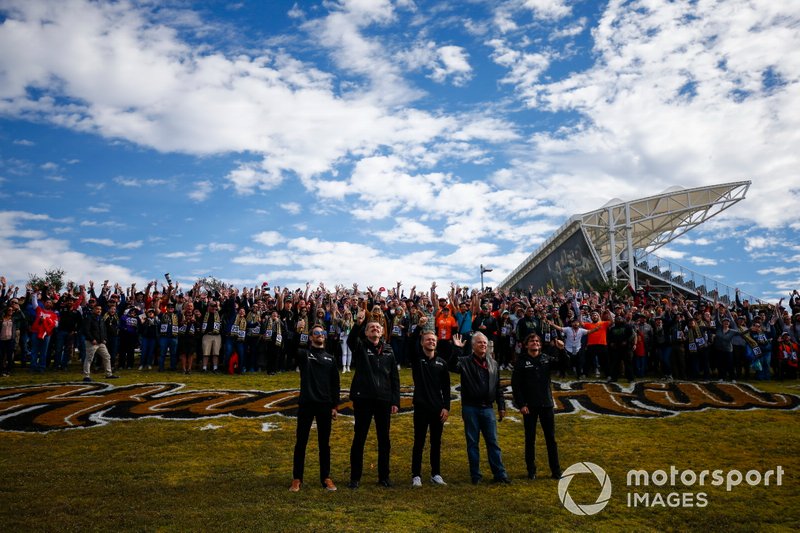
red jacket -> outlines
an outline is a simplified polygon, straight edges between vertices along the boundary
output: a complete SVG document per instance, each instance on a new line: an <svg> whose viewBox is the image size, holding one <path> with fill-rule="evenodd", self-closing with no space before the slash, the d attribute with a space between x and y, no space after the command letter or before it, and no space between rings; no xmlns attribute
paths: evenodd
<svg viewBox="0 0 800 533"><path fill-rule="evenodd" d="M58 314L52 310L48 310L42 307L38 307L36 311L36 317L30 328L32 332L36 334L38 338L42 339L48 336L52 335L53 330L58 326Z"/></svg>

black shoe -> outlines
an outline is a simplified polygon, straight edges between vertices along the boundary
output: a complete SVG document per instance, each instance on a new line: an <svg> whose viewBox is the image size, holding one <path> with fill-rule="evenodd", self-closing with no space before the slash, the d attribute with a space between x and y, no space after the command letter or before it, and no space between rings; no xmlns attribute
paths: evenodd
<svg viewBox="0 0 800 533"><path fill-rule="evenodd" d="M358 489L360 485L359 481L353 480L351 480L348 484L348 488L353 489L353 490Z"/></svg>
<svg viewBox="0 0 800 533"><path fill-rule="evenodd" d="M496 478L493 480L495 484L496 483L511 484L511 482L510 478L506 476L507 477Z"/></svg>
<svg viewBox="0 0 800 533"><path fill-rule="evenodd" d="M83 380L83 382L92 382L92 379L89 377L84 377Z"/></svg>
<svg viewBox="0 0 800 533"><path fill-rule="evenodd" d="M381 480L378 481L378 485L379 485L385 488L390 488L394 487L392 481L388 478Z"/></svg>
<svg viewBox="0 0 800 533"><path fill-rule="evenodd" d="M119 377L119 376L112 374L104 376L107 379L118 379Z"/></svg>
<svg viewBox="0 0 800 533"><path fill-rule="evenodd" d="M471 482L474 485L478 485L480 483L481 479L482 478L473 478L472 477Z"/></svg>
<svg viewBox="0 0 800 533"><path fill-rule="evenodd" d="M562 478L562 472L558 471L560 472L554 473L551 476L552 479L558 480Z"/></svg>
<svg viewBox="0 0 800 533"><path fill-rule="evenodd" d="M537 476L536 477L536 473L528 473L528 476L527 476L529 480L535 480Z"/></svg>

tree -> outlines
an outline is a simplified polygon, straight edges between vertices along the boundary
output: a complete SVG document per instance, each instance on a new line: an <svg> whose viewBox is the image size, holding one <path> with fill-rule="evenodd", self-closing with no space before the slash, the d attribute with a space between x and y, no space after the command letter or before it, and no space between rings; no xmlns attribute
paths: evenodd
<svg viewBox="0 0 800 533"><path fill-rule="evenodd" d="M65 284L64 280L65 272L63 269L55 268L54 269L46 270L43 277L29 273L29 278L28 282L34 290L45 292L47 288L53 288L57 293L61 291Z"/></svg>
<svg viewBox="0 0 800 533"><path fill-rule="evenodd" d="M230 288L230 285L212 276L206 276L198 279L197 283L201 289L204 289L209 292L220 292L221 290Z"/></svg>

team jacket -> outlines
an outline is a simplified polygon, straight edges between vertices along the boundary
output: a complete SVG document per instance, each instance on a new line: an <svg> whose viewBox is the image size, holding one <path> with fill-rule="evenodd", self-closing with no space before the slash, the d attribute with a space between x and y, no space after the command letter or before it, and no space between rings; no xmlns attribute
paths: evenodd
<svg viewBox="0 0 800 533"><path fill-rule="evenodd" d="M526 406L531 407L548 407L552 408L554 404L551 390L550 371L551 358L543 353L535 359L526 353L521 355L514 367L512 375L512 390L514 405L519 409Z"/></svg>
<svg viewBox="0 0 800 533"><path fill-rule="evenodd" d="M420 348L419 341L420 333L417 329L410 337L412 345L411 353L412 373L414 384L413 403L415 407L423 407L438 412L442 409L450 410L450 378L448 365L446 361L438 356L428 359Z"/></svg>
<svg viewBox="0 0 800 533"><path fill-rule="evenodd" d="M309 350L301 349L297 351L297 362L299 366L301 377L301 381L299 402L301 405L315 403L328 404L332 409L338 407L340 395L340 382L338 369L335 359L323 349L311 347Z"/></svg>
<svg viewBox="0 0 800 533"><path fill-rule="evenodd" d="M492 358L487 356L485 360L487 368L483 369L479 364L475 355L465 349L469 355L451 358L450 370L461 375L461 390L462 404L474 407L491 407L493 403L497 402L499 411L505 411L505 402L502 390L500 386L500 376L497 362Z"/></svg>
<svg viewBox="0 0 800 533"><path fill-rule="evenodd" d="M364 320L361 325L355 325L347 341L353 355L353 364L355 371L350 390L350 398L354 401L363 399L385 401L396 406L400 406L399 374L396 361L390 345L381 339L377 345L372 345L364 335L367 320Z"/></svg>

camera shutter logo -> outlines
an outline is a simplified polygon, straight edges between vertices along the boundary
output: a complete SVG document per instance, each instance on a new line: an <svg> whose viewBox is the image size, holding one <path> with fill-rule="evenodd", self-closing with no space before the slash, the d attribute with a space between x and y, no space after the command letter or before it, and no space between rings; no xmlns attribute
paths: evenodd
<svg viewBox="0 0 800 533"><path fill-rule="evenodd" d="M577 515L588 516L596 514L606 507L611 497L612 487L610 478L602 467L590 462L580 462L572 465L564 471L558 485L558 494L561 502L567 510ZM582 505L576 504L570 495L567 490L574 476L578 474L585 474L590 473L595 475L602 488L600 493L595 503Z"/></svg>

